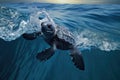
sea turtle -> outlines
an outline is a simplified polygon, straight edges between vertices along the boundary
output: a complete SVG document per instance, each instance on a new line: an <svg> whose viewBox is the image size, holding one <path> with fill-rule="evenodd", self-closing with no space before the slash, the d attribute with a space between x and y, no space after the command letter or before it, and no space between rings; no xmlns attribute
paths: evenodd
<svg viewBox="0 0 120 80"><path fill-rule="evenodd" d="M71 51L70 55L72 58L73 63L74 61L75 66L81 70L84 70L84 63L83 58L80 52L80 50L79 52L76 46L75 38L72 33L68 30L62 27L57 26L53 26L51 22L43 22L41 25L41 29L43 36L44 40L51 46L50 48L46 49L41 52L37 54L36 58L40 60L40 61L44 61L50 59L48 58L52 57L55 52L56 49L66 50L70 50Z"/></svg>

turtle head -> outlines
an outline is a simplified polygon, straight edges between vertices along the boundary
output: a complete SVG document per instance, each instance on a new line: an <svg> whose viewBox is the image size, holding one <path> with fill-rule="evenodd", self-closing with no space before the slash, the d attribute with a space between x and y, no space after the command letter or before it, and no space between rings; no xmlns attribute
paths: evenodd
<svg viewBox="0 0 120 80"><path fill-rule="evenodd" d="M52 24L51 22L42 22L41 25L41 30L44 36L48 38L51 37L53 37L55 34L55 28Z"/></svg>

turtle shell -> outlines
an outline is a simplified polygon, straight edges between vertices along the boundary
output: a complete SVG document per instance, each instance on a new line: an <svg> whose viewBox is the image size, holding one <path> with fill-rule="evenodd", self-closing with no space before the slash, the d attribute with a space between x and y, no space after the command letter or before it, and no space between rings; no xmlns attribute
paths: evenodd
<svg viewBox="0 0 120 80"><path fill-rule="evenodd" d="M67 29L63 27L58 27L57 29L57 33L56 34L58 38L63 40L71 44L75 44L75 38L73 34Z"/></svg>

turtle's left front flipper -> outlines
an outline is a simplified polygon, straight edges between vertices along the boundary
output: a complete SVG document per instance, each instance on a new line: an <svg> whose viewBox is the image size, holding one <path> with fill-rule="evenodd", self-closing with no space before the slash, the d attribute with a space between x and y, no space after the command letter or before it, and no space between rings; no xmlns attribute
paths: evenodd
<svg viewBox="0 0 120 80"><path fill-rule="evenodd" d="M55 52L53 48L51 47L47 49L46 49L43 51L37 54L36 58L41 61L43 61L47 60L51 57L52 57Z"/></svg>
<svg viewBox="0 0 120 80"><path fill-rule="evenodd" d="M53 56L55 52L56 48L56 44L54 43L53 42L52 47L49 48L44 50L44 51L41 52L37 54L36 58L40 60L41 61L47 60Z"/></svg>
<svg viewBox="0 0 120 80"><path fill-rule="evenodd" d="M74 49L70 51L73 52L69 55L72 57L72 61L73 61L75 66L81 70L84 70L85 68L83 58L81 54L78 50L77 50Z"/></svg>

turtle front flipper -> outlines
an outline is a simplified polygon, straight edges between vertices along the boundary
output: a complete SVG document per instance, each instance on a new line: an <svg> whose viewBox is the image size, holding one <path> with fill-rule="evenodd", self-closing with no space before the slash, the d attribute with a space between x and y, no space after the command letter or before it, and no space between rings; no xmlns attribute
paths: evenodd
<svg viewBox="0 0 120 80"><path fill-rule="evenodd" d="M46 49L43 51L37 54L36 58L41 61L43 61L47 60L54 55L55 51L53 47Z"/></svg>
<svg viewBox="0 0 120 80"><path fill-rule="evenodd" d="M36 39L40 34L41 36L41 32L36 32L32 33L25 33L21 36L25 39L28 40L32 40Z"/></svg>
<svg viewBox="0 0 120 80"><path fill-rule="evenodd" d="M80 52L75 50L74 48L72 51L71 49L72 53L69 55L72 57L72 61L73 61L75 66L81 70L84 70L85 69L84 64L83 58Z"/></svg>

